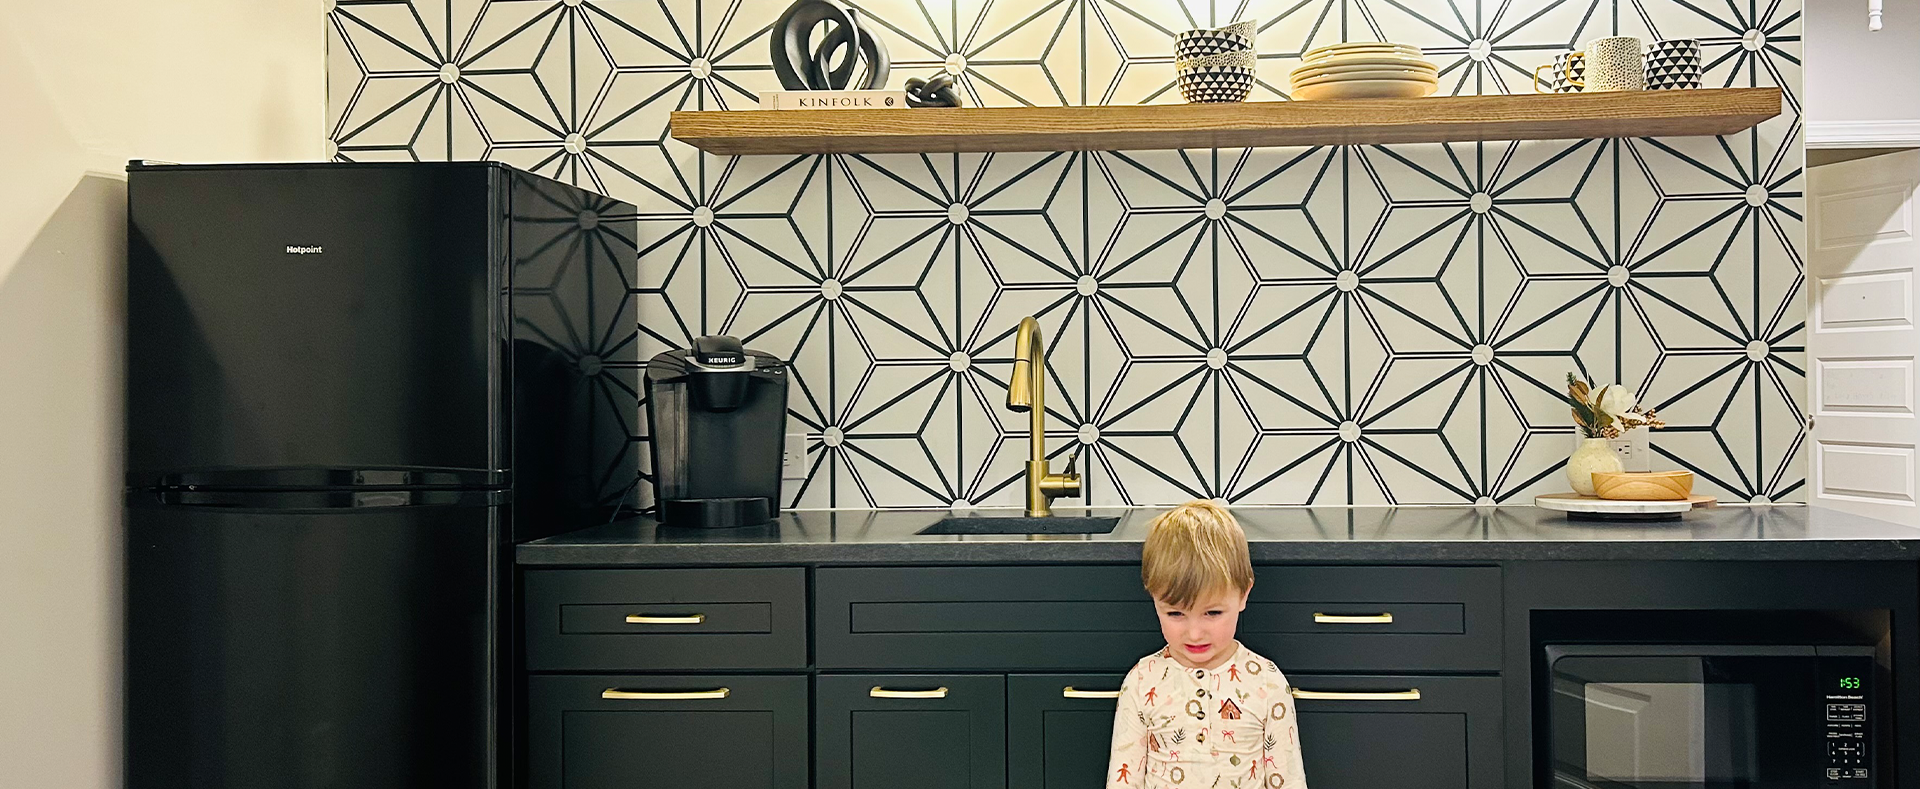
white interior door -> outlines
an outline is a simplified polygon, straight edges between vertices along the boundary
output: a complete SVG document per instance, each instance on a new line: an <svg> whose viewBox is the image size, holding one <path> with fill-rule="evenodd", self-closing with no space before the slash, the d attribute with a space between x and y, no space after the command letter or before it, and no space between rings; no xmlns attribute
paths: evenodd
<svg viewBox="0 0 1920 789"><path fill-rule="evenodd" d="M1915 190L1920 181L1920 149L1821 166L1810 170L1808 357L1812 416L1811 503L1920 527L1920 508L1916 508L1916 447L1920 445L1920 421L1915 417L1915 361L1920 345L1915 318L1916 267L1920 267L1920 245L1915 226Z"/></svg>

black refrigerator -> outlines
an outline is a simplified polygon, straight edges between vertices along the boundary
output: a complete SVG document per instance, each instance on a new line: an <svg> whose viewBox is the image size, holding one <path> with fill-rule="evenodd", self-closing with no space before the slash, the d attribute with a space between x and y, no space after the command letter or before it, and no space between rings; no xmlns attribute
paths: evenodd
<svg viewBox="0 0 1920 789"><path fill-rule="evenodd" d="M638 415L635 208L592 192L490 162L183 165L135 163L129 167L129 267L126 282L126 566L125 775L129 789L375 789L512 786L517 618L511 550L514 543L609 520L629 508L637 475L633 422Z"/></svg>

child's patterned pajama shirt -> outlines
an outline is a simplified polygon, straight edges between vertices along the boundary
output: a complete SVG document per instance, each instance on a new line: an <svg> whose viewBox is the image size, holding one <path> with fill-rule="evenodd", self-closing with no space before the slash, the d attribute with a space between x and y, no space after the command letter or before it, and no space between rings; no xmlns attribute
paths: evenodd
<svg viewBox="0 0 1920 789"><path fill-rule="evenodd" d="M1214 669L1192 669L1178 663L1167 648L1141 659L1126 676L1118 702L1106 786L1110 789L1306 789L1291 689L1274 663L1238 645L1232 658Z"/></svg>

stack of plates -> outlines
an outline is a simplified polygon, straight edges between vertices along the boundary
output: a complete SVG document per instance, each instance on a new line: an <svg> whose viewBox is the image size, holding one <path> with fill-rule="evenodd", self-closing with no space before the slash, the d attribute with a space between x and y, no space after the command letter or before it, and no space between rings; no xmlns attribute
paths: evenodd
<svg viewBox="0 0 1920 789"><path fill-rule="evenodd" d="M1438 90L1437 67L1425 59L1420 49L1410 45L1377 42L1339 44L1319 48L1303 54L1303 64L1291 73L1292 97L1297 100L1352 98L1414 98L1427 96Z"/></svg>

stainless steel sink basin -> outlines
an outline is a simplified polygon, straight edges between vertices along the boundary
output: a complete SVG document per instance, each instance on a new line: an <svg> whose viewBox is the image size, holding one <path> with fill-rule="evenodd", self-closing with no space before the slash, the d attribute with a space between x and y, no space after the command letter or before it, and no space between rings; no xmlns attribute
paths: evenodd
<svg viewBox="0 0 1920 789"><path fill-rule="evenodd" d="M1107 534L1118 525L1119 517L1084 517L1062 516L1036 517L1009 516L993 517L972 517L950 516L917 533L923 535L1051 534Z"/></svg>

